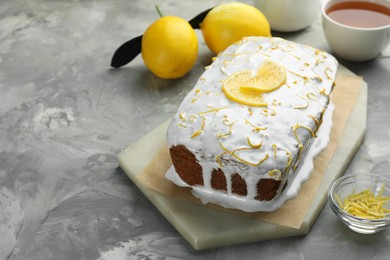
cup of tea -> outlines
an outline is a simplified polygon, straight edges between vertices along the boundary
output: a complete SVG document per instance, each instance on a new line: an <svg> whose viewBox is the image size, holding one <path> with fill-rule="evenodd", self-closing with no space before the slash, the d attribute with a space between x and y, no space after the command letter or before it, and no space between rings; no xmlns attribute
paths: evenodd
<svg viewBox="0 0 390 260"><path fill-rule="evenodd" d="M298 31L310 26L313 22L318 16L320 12L321 5L319 0L254 0L254 6L257 8L265 15L269 22L272 30L282 32L291 32Z"/></svg>
<svg viewBox="0 0 390 260"><path fill-rule="evenodd" d="M361 62L371 60L377 57L386 47L390 41L390 0L329 0L322 4L322 24L326 39L336 56L351 61Z"/></svg>

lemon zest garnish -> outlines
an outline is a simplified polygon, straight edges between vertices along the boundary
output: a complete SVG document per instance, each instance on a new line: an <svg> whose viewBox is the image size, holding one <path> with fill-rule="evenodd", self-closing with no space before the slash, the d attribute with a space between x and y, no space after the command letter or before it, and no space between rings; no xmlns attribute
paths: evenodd
<svg viewBox="0 0 390 260"><path fill-rule="evenodd" d="M271 114L271 116L275 116L276 115L276 111L275 110L271 108L270 116Z"/></svg>
<svg viewBox="0 0 390 260"><path fill-rule="evenodd" d="M253 130L251 131L258 132L263 130L267 130L268 127L261 127L253 125L253 124L246 119L245 118L245 123L246 123L253 127Z"/></svg>
<svg viewBox="0 0 390 260"><path fill-rule="evenodd" d="M315 64L318 65L323 62L325 61L321 59L317 59Z"/></svg>
<svg viewBox="0 0 390 260"><path fill-rule="evenodd" d="M331 96L327 93L326 92L325 87L324 89L320 90L319 94L320 92L320 94L326 96L327 97Z"/></svg>
<svg viewBox="0 0 390 260"><path fill-rule="evenodd" d="M191 122L193 122L199 117L197 115L192 115L189 117L189 121Z"/></svg>
<svg viewBox="0 0 390 260"><path fill-rule="evenodd" d="M213 112L217 112L221 110L229 108L229 105L228 107L214 108L211 109L206 111L199 112L198 114L204 114Z"/></svg>
<svg viewBox="0 0 390 260"><path fill-rule="evenodd" d="M218 135L217 133L217 137L225 137L231 134L232 134L232 127L234 123L234 122L229 123L231 122L226 118L223 120L223 123L224 125L229 127L229 129L227 133L223 134L219 133Z"/></svg>
<svg viewBox="0 0 390 260"><path fill-rule="evenodd" d="M308 130L311 133L312 137L317 137L316 134L316 132L313 132L313 131L310 127L303 125L297 123L296 125L292 126L292 129L295 136L298 142L298 154L297 158L298 158L297 162L294 166L293 164L293 170L295 171L298 165L298 163L303 153L302 154L304 146L301 141L298 135L297 131L299 128L303 128Z"/></svg>
<svg viewBox="0 0 390 260"><path fill-rule="evenodd" d="M236 152L244 150L251 150L256 148L245 147L243 148L234 149L236 150L231 151L224 147L222 143L220 141L219 143L224 152L216 156L216 160L218 164L222 167L224 167L223 166L220 159L223 155L228 154L232 156L241 162L255 167L258 166L268 159L269 155L268 153L266 154L264 158L260 159L257 163L253 163L246 160L236 155Z"/></svg>
<svg viewBox="0 0 390 260"><path fill-rule="evenodd" d="M300 60L302 59L298 56L294 55L292 55L293 57L299 60Z"/></svg>
<svg viewBox="0 0 390 260"><path fill-rule="evenodd" d="M288 158L287 159L286 167L285 168L283 172L284 173L286 173L289 168L291 167L293 159L291 152L286 148L283 149L287 152L286 153Z"/></svg>
<svg viewBox="0 0 390 260"><path fill-rule="evenodd" d="M309 115L310 119L311 117L315 123L317 127L320 125L320 122L316 119L317 118L312 115Z"/></svg>
<svg viewBox="0 0 390 260"><path fill-rule="evenodd" d="M324 71L325 74L330 81L332 79L328 73L328 71L333 72L330 68L327 67Z"/></svg>
<svg viewBox="0 0 390 260"><path fill-rule="evenodd" d="M353 192L342 201L337 194L334 194L336 200L339 205L345 212L349 214L360 218L369 219L377 219L384 218L389 212L390 214L390 209L384 207L386 203L390 201L390 196L382 196L384 189L383 183L381 189L376 196L373 192L367 189L362 191L358 193Z"/></svg>
<svg viewBox="0 0 390 260"><path fill-rule="evenodd" d="M261 54L269 58L272 57L270 55L263 52Z"/></svg>
<svg viewBox="0 0 390 260"><path fill-rule="evenodd" d="M234 57L242 55L249 55L254 53L252 52L245 52L241 53L233 53L232 56Z"/></svg>
<svg viewBox="0 0 390 260"><path fill-rule="evenodd" d="M186 113L182 112L180 114L180 120L181 118L183 122L186 122L185 114Z"/></svg>
<svg viewBox="0 0 390 260"><path fill-rule="evenodd" d="M202 130L198 130L192 134L191 137L192 138L194 138L202 133Z"/></svg>
<svg viewBox="0 0 390 260"><path fill-rule="evenodd" d="M281 102L276 100L275 98L272 103L272 105L277 106L281 105Z"/></svg>
<svg viewBox="0 0 390 260"><path fill-rule="evenodd" d="M317 49L316 49L315 53L316 55L320 55L324 58L327 58L327 56L325 52L321 50Z"/></svg>
<svg viewBox="0 0 390 260"><path fill-rule="evenodd" d="M293 131L299 144L302 144L299 138L297 131L299 128L303 128L308 130L311 134L312 137L317 137L316 135L310 127L303 125L297 123L296 125L292 126Z"/></svg>
<svg viewBox="0 0 390 260"><path fill-rule="evenodd" d="M310 92L309 91L306 95L308 99L315 101L317 100L317 98L315 94L316 93Z"/></svg>
<svg viewBox="0 0 390 260"><path fill-rule="evenodd" d="M230 122L230 120L226 118L223 120L223 124L226 126L231 126L235 123L234 122Z"/></svg>
<svg viewBox="0 0 390 260"><path fill-rule="evenodd" d="M322 109L321 114L319 118L319 120L315 119L313 115L312 117L315 122L316 122L317 126L314 132L316 134L323 122L324 112L325 114L325 109Z"/></svg>
<svg viewBox="0 0 390 260"><path fill-rule="evenodd" d="M304 109L308 107L309 105L309 101L307 100L303 97L299 95L296 96L304 100L305 102L306 100L306 104L304 105L299 106L295 106L294 109Z"/></svg>
<svg viewBox="0 0 390 260"><path fill-rule="evenodd" d="M304 75L302 75L298 73L291 70L288 70L289 72L306 80L308 77Z"/></svg>
<svg viewBox="0 0 390 260"><path fill-rule="evenodd" d="M202 133L204 129L205 125L206 118L202 116L201 116L203 120L202 121L201 129L199 130L198 130L191 135L191 138L194 138Z"/></svg>
<svg viewBox="0 0 390 260"><path fill-rule="evenodd" d="M319 76L314 76L316 77L312 78L320 83L323 81L321 77Z"/></svg>
<svg viewBox="0 0 390 260"><path fill-rule="evenodd" d="M268 172L269 176L274 177L276 177L276 179L280 179L282 175L282 172L281 171L277 169L272 169L274 170L271 170Z"/></svg>
<svg viewBox="0 0 390 260"><path fill-rule="evenodd" d="M271 115L269 116L274 116L276 115L276 111L272 108L268 108L270 109L265 109L261 110L261 114L265 115L266 116Z"/></svg>
<svg viewBox="0 0 390 260"><path fill-rule="evenodd" d="M272 146L274 153L274 158L276 158L277 150L277 145L276 144L272 144Z"/></svg>
<svg viewBox="0 0 390 260"><path fill-rule="evenodd" d="M262 141L258 144L253 144L250 140L249 135L247 138L248 145L253 148L256 149L258 149L262 147L263 141Z"/></svg>
<svg viewBox="0 0 390 260"><path fill-rule="evenodd" d="M252 52L243 52L241 53L221 53L222 56L233 56L233 57L241 55L248 55L254 53Z"/></svg>
<svg viewBox="0 0 390 260"><path fill-rule="evenodd" d="M187 128L187 126L182 123L179 123L178 126L183 128Z"/></svg>
<svg viewBox="0 0 390 260"><path fill-rule="evenodd" d="M205 95L208 95L212 93L212 92L209 91L201 93L201 90L199 88L195 90L195 93L200 95L195 96L192 100L192 103L196 103L194 102L198 101L199 98Z"/></svg>
<svg viewBox="0 0 390 260"><path fill-rule="evenodd" d="M233 156L240 161L244 163L255 167L260 165L261 164L266 160L267 160L269 156L268 152L265 156L265 157L256 163L252 163L241 158L234 154L236 152L233 152L232 156Z"/></svg>

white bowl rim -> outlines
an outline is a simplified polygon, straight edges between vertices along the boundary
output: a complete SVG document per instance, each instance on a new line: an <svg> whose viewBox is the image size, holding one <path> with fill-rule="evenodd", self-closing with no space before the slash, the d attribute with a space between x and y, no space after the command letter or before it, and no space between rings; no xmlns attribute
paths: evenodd
<svg viewBox="0 0 390 260"><path fill-rule="evenodd" d="M333 0L326 0L322 5L321 10L323 17L324 17L331 22L339 26L350 29L360 31L377 31L385 29L390 28L390 24L384 26L376 27L365 28L359 27L355 27L343 24L336 21L329 17L326 11L331 5L333 1L334 3L335 4L343 2L365 2L377 4L383 6L383 4L377 3L379 2L364 0L339 0L341 1Z"/></svg>

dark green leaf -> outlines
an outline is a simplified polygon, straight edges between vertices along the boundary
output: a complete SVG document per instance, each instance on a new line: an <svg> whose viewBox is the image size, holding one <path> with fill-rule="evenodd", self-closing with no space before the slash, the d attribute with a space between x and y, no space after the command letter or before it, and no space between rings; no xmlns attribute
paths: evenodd
<svg viewBox="0 0 390 260"><path fill-rule="evenodd" d="M195 17L190 20L189 23L192 27L194 29L200 29L200 25L206 16L209 12L209 11L213 9L214 8L209 8L211 9L206 10L199 14Z"/></svg>
<svg viewBox="0 0 390 260"><path fill-rule="evenodd" d="M141 53L142 38L143 36L141 35L139 36L134 38L126 42L119 47L115 52L112 58L111 62L111 66L115 68L118 68L125 65L134 59L137 55Z"/></svg>

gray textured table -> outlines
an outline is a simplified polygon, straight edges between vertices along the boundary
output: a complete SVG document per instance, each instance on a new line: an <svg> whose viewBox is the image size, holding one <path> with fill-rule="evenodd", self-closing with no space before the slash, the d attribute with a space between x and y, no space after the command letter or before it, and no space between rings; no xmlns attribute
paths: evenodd
<svg viewBox="0 0 390 260"><path fill-rule="evenodd" d="M123 42L142 33L157 16L154 5L158 3L165 14L178 15L188 19L221 1L188 1L106 1L102 0L84 1L5 0L0 2L0 242L0 259L117 259L272 259L361 259L388 259L390 252L390 228L373 236L358 235L346 229L326 206L308 235L200 251L195 251L161 215L118 166L117 153L172 116L181 100L192 87L212 56L203 43L202 36L198 34L201 44L198 62L191 72L182 79L169 81L156 78L145 67L140 56L129 65L119 70L110 69L109 64L114 50ZM390 58L381 57L368 63L350 63L340 60L342 64L356 74L363 76L368 85L368 122L365 142L352 162L346 173L376 173L389 177L390 159ZM297 33L275 35L330 51L322 32L320 15L312 27Z"/></svg>

